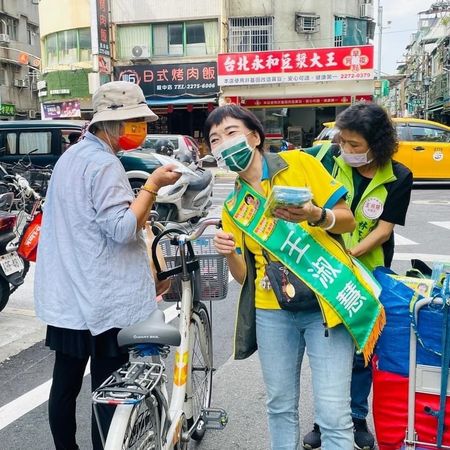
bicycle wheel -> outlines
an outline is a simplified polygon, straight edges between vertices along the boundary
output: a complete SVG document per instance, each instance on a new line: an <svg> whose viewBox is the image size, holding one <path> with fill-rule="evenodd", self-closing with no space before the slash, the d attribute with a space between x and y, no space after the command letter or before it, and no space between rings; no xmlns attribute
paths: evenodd
<svg viewBox="0 0 450 450"><path fill-rule="evenodd" d="M118 405L113 417L105 444L105 450L146 449L161 450L160 439L160 432L159 419L156 415L155 409L152 405L152 399L148 398L134 405Z"/></svg>
<svg viewBox="0 0 450 450"><path fill-rule="evenodd" d="M190 353L191 357L190 371L188 383L188 397L191 401L192 416L188 421L189 428L195 425L191 438L198 441L202 439L206 430L206 424L201 420L202 409L210 407L212 388L213 362L212 331L208 312L204 303L196 303L193 309L190 332L191 340L191 349Z"/></svg>

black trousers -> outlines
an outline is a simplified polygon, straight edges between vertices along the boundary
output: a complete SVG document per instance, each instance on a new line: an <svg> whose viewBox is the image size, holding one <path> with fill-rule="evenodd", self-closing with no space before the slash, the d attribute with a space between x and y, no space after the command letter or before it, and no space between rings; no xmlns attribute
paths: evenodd
<svg viewBox="0 0 450 450"><path fill-rule="evenodd" d="M85 369L89 358L78 358L56 351L53 378L49 401L49 422L55 445L56 450L78 450L79 448L76 442L76 400L81 388ZM91 371L91 390L95 390L112 372L128 361L128 353L115 357L91 357L90 367ZM103 432L106 437L114 411L113 407L101 405L98 409ZM91 426L91 436L94 450L103 450L95 419L92 411Z"/></svg>

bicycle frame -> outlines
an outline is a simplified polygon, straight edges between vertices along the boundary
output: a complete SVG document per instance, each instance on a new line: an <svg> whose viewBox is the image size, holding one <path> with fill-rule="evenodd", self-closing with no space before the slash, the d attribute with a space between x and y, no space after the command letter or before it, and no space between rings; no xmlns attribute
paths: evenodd
<svg viewBox="0 0 450 450"><path fill-rule="evenodd" d="M209 225L218 225L221 221L217 219L206 219L200 225L196 231L190 235L179 233L183 230L176 231L178 249L181 262L181 298L179 314L179 324L178 328L181 338L179 345L173 350L174 360L172 391L169 402L166 380L164 376L154 386L153 390L146 394L146 398L150 400L156 398L160 406L156 421L159 426L159 432L157 448L163 450L173 450L178 443L178 448L184 448L183 445L189 441L192 434L200 421L205 419L202 413L198 418L194 417L192 380L193 358L191 351L193 347L195 333L191 336L192 320L201 321L198 314L193 314L194 308L194 295L191 280L198 269L190 264L198 264L198 262L187 262L187 250L189 241L197 239ZM134 403L118 403L114 416L129 417L130 413L134 407ZM220 420L212 418L212 421L220 422L223 429L227 420L220 415ZM113 437L114 442L110 443L108 438L108 444L117 449L118 441ZM204 347L205 343L200 337L200 346ZM159 264L155 262L156 270L160 272ZM97 418L96 406L94 397L94 412ZM192 418L192 424L188 430L188 422ZM164 368L164 362L159 362ZM98 403L108 403L106 400ZM201 322L196 325L201 326ZM101 436L103 441L105 436ZM215 412L216 410L208 409Z"/></svg>
<svg viewBox="0 0 450 450"><path fill-rule="evenodd" d="M190 326L192 317L193 303L193 295L191 283L191 276L188 270L186 262L186 245L189 240L193 240L202 234L204 230L209 224L213 224L217 225L217 219L212 222L208 220L203 222L199 230L189 239L188 236L183 234L178 237L180 256L182 263L182 296L180 306L179 325L179 329L181 336L181 341L179 346L175 348L174 355L174 369L172 387L172 395L170 400L169 413L169 418L171 425L167 434L166 444L161 446L163 450L170 450L183 438L182 433L185 426L185 419L192 417L191 384L191 380L190 376L191 372L192 356L189 351L192 337L190 334ZM164 429L164 424L161 420L161 429ZM197 426L194 422L192 427ZM167 391L165 394L167 399Z"/></svg>
<svg viewBox="0 0 450 450"><path fill-rule="evenodd" d="M192 413L190 390L190 366L192 362L189 357L190 341L190 327L193 299L189 273L184 273L185 267L183 267L182 277L189 276L188 280L182 279L182 293L181 306L179 320L179 329L181 336L181 342L179 346L175 348L174 355L174 369L172 387L172 392L169 409L169 418L171 425L167 434L166 445L161 447L165 450L170 450L182 438L181 434L185 426L184 422ZM180 253L185 250L184 247L180 246ZM161 423L162 430L165 423ZM184 261L183 255L182 260Z"/></svg>

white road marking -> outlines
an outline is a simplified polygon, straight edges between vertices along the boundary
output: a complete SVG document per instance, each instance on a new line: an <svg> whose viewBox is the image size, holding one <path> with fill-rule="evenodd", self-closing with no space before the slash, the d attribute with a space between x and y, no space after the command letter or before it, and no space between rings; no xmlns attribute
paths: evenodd
<svg viewBox="0 0 450 450"><path fill-rule="evenodd" d="M395 246L410 245L418 245L418 243L402 236L396 233L395 234L395 239L394 237L395 242Z"/></svg>
<svg viewBox="0 0 450 450"><path fill-rule="evenodd" d="M394 260L403 261L408 261L412 259L418 259L429 262L433 262L437 261L442 262L450 262L450 255L448 254L444 255L436 254L414 253L399 253L395 252L393 258Z"/></svg>
<svg viewBox="0 0 450 450"><path fill-rule="evenodd" d="M43 403L48 400L52 381L52 379L49 380L26 393L0 408L0 430L6 427ZM90 373L90 363L88 362L85 372L85 376Z"/></svg>
<svg viewBox="0 0 450 450"><path fill-rule="evenodd" d="M450 205L450 201L448 200L443 200L437 199L435 200L415 200L412 202L413 204L424 205Z"/></svg>
<svg viewBox="0 0 450 450"><path fill-rule="evenodd" d="M52 379L49 380L38 386L0 408L0 430L1 430L39 406L48 401L50 389L52 383ZM166 323L168 323L175 319L178 315L177 305L174 304L164 310ZM84 376L90 374L90 365L88 361Z"/></svg>
<svg viewBox="0 0 450 450"><path fill-rule="evenodd" d="M450 221L434 221L432 222L428 222L434 225L448 229L450 229Z"/></svg>

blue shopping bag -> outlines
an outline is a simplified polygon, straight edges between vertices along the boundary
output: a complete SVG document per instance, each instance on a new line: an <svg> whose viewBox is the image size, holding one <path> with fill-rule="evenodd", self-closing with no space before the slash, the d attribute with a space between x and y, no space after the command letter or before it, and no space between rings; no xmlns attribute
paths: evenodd
<svg viewBox="0 0 450 450"><path fill-rule="evenodd" d="M391 372L405 376L409 375L409 350L410 332L412 320L410 305L411 301L416 300L417 296L414 290L389 275L395 273L383 267L377 267L373 273L382 288L380 300L386 310L386 325L376 345L375 352L378 356L380 370ZM443 310L442 305L432 303L421 308L418 315L418 320L414 327L417 338L417 351L416 360L417 364L429 365L439 367L441 363L443 319Z"/></svg>
<svg viewBox="0 0 450 450"><path fill-rule="evenodd" d="M389 274L395 274L390 270L383 267L378 267L372 272L382 288L379 299L385 308L386 316L386 324L375 348L375 353L378 357L378 366L380 370L394 373L408 377L409 369L409 341L411 321L409 307L411 300L415 296L415 292L410 288L396 279L392 278Z"/></svg>

